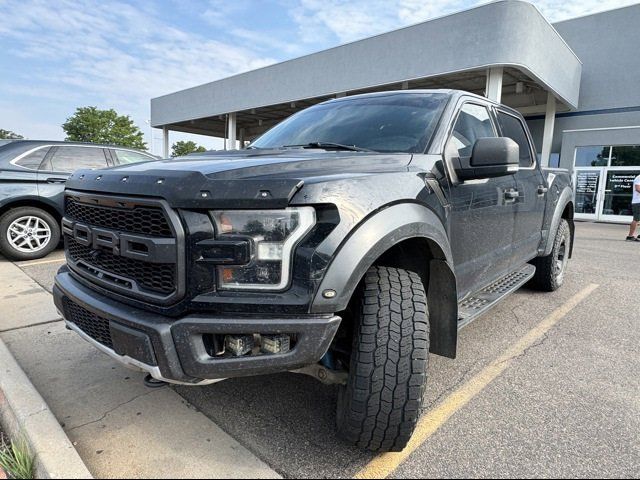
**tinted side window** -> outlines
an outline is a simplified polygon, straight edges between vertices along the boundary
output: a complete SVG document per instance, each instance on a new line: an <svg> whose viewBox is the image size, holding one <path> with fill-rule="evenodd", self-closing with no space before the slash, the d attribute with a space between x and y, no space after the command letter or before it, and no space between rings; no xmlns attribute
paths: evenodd
<svg viewBox="0 0 640 480"><path fill-rule="evenodd" d="M58 147L51 160L51 166L52 170L57 171L72 172L79 169L92 169L105 168L107 165L106 157L103 148L79 147L70 147Z"/></svg>
<svg viewBox="0 0 640 480"><path fill-rule="evenodd" d="M115 150L116 156L119 164L129 164L150 161L156 159L147 155L137 152L125 150Z"/></svg>
<svg viewBox="0 0 640 480"><path fill-rule="evenodd" d="M487 108L483 106L472 104L465 104L461 109L448 144L448 151L453 153L457 151L457 157L470 157L475 143L478 138L493 137L497 137Z"/></svg>
<svg viewBox="0 0 640 480"><path fill-rule="evenodd" d="M49 150L49 147L39 149L27 155L15 163L17 165L34 170L37 170L44 159Z"/></svg>
<svg viewBox="0 0 640 480"><path fill-rule="evenodd" d="M522 123L517 117L502 112L498 112L498 122L503 136L510 138L516 142L519 146L519 154L520 158L519 167L529 167L533 164L530 145L526 132Z"/></svg>

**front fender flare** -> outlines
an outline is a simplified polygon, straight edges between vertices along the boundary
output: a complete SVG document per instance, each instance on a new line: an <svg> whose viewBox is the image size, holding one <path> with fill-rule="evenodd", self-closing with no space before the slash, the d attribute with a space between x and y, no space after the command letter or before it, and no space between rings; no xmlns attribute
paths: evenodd
<svg viewBox="0 0 640 480"><path fill-rule="evenodd" d="M411 238L424 238L430 242L434 259L446 262L451 270L453 265L451 251L445 229L442 222L432 210L415 203L402 203L385 208L367 219L345 240L333 258L315 295L311 307L311 313L333 313L345 310L356 288L366 272L381 255L396 244ZM325 298L322 293L326 290L334 290L337 294L332 298Z"/></svg>

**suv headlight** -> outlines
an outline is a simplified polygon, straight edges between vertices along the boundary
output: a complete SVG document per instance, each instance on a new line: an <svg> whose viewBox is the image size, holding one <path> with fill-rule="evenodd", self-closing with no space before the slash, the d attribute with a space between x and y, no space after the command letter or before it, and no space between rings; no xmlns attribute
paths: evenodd
<svg viewBox="0 0 640 480"><path fill-rule="evenodd" d="M309 232L316 222L314 207L297 207L281 210L231 210L211 212L216 228L216 238L220 240L248 240L250 244L250 262L243 266L226 265L217 267L218 286L222 289L271 290L281 290L287 287L291 273L291 263L294 249L301 239Z"/></svg>

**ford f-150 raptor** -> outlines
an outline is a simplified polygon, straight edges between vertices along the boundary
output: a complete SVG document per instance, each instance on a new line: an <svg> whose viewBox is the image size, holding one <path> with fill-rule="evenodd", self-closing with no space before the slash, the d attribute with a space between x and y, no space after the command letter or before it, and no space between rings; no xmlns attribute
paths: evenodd
<svg viewBox="0 0 640 480"><path fill-rule="evenodd" d="M418 420L426 384L428 353L455 358L459 329L484 313L498 301L525 284L550 292L561 286L574 241L572 180L567 171L541 168L527 126L519 112L476 95L454 90L402 91L348 96L316 105L287 118L241 151L213 152L171 160L120 166L102 171L80 170L68 179L63 224L67 263L56 276L54 299L69 328L99 349L123 363L148 373L148 380L198 386L228 378L291 371L312 375L326 383L340 384L336 425L341 437L373 452L403 450Z"/></svg>

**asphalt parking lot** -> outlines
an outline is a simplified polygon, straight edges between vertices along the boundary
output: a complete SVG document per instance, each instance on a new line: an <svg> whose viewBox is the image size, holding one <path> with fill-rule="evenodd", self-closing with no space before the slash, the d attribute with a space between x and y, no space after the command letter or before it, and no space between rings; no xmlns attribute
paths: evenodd
<svg viewBox="0 0 640 480"><path fill-rule="evenodd" d="M334 434L336 388L323 386L310 378L292 374L229 380L208 387L176 388L177 393L284 477L304 478L370 476L378 466L396 478L463 477L640 477L640 347L640 245L624 242L626 226L578 223L576 246L565 284L558 292L547 294L522 289L462 331L456 361L431 356L424 418L432 420L432 428L423 428L410 456L387 455L379 459L342 443ZM24 271L49 291L55 272L64 261L61 250L41 261L17 263ZM513 349L530 331L537 334L521 349ZM486 370L500 366L500 373L484 382ZM464 399L458 394L461 390L475 392ZM548 319L548 331L538 327Z"/></svg>

